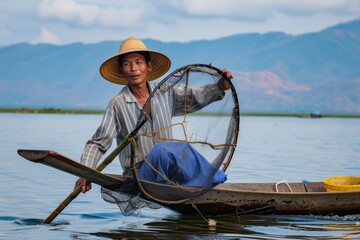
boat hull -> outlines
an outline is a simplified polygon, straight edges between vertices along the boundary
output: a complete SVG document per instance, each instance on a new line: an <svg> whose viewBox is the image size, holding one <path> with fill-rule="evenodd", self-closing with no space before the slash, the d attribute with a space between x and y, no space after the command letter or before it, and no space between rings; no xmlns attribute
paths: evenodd
<svg viewBox="0 0 360 240"><path fill-rule="evenodd" d="M258 191L254 192L248 191L238 191L224 190L220 189L215 189L193 200L185 202L180 205L168 206L170 208L183 214L195 214L200 213L204 215L255 214L270 214L305 215L311 214L316 215L339 215L360 214L360 192L342 192L336 193L332 192L282 193L264 192Z"/></svg>

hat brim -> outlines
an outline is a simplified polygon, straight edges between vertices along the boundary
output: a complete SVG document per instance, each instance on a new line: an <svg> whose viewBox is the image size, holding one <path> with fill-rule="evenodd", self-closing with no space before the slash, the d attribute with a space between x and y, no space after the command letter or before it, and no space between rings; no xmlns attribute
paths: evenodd
<svg viewBox="0 0 360 240"><path fill-rule="evenodd" d="M128 51L117 54L113 56L108 59L101 65L100 69L100 73L105 79L109 81L117 84L126 85L127 81L121 71L120 72L121 67L119 61L119 56L133 52L149 52L150 56L150 61L152 65L152 69L147 76L147 80L151 81L156 79L162 76L170 69L171 63L170 59L165 55L159 52L154 51L150 50L138 49L129 49Z"/></svg>

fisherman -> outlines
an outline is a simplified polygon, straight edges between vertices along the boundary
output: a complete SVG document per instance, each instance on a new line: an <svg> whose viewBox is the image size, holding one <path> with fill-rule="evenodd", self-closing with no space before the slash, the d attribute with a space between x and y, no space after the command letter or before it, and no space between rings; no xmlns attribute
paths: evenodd
<svg viewBox="0 0 360 240"><path fill-rule="evenodd" d="M101 75L108 81L125 86L119 93L110 100L100 125L91 139L86 143L85 148L81 157L81 163L92 168L96 168L97 163L110 147L114 138L119 145L124 139L136 126L138 118L145 103L156 84L151 81L159 78L165 74L169 69L171 65L170 59L165 55L157 51L149 50L141 40L133 37L129 37L121 43L119 53L109 58L101 65L100 70ZM212 86L215 89L206 89L204 86L204 91L199 98L208 103L215 101L224 95L224 91L228 89L231 85L222 77L218 83ZM164 123L172 117L170 112L163 111L159 112L152 112L149 105L145 110L147 117L153 120L145 122L145 127L152 128L152 124L156 124L161 127L167 127ZM130 167L132 154L130 145L128 145L119 154L120 163L124 171L123 175L131 175ZM137 143L146 157L149 154L154 146L154 141L144 140L139 139ZM81 184L83 194L91 189L91 183L85 179L80 178L76 181L75 188ZM223 75L230 79L234 78L229 70L223 70ZM158 103L164 105L169 104L166 99ZM217 96L210 96L206 93L211 91L211 94ZM137 162L144 160L139 158Z"/></svg>

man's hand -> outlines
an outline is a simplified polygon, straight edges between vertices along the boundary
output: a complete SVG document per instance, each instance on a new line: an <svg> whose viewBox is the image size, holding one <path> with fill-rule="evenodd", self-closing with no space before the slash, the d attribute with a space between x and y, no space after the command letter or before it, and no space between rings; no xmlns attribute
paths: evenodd
<svg viewBox="0 0 360 240"><path fill-rule="evenodd" d="M82 190L81 188L82 193L85 193L91 189L91 183L85 179L81 178L80 178L76 181L75 186L75 188L79 186L80 185L82 186Z"/></svg>
<svg viewBox="0 0 360 240"><path fill-rule="evenodd" d="M222 72L223 77L219 80L218 85L220 89L225 90L229 89L230 87L230 85L227 80L224 79L224 77L228 78L229 79L233 79L233 75L232 75L231 71L224 69Z"/></svg>

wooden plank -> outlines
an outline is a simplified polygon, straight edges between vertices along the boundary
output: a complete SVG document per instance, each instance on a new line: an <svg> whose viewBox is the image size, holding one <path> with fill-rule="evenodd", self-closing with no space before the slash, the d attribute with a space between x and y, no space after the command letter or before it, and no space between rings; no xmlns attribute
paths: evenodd
<svg viewBox="0 0 360 240"><path fill-rule="evenodd" d="M28 160L35 163L40 163L54 168L88 180L89 181L105 187L111 187L111 188L122 185L127 178L123 176L117 176L105 174L95 170L68 158L54 151L46 150L35 150L19 149L18 154Z"/></svg>

